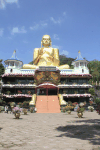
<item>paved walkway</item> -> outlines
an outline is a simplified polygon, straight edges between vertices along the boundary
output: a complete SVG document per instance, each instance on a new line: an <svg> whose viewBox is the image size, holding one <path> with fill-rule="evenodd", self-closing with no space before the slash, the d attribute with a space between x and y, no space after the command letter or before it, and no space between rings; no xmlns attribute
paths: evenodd
<svg viewBox="0 0 100 150"><path fill-rule="evenodd" d="M15 119L13 114L0 113L0 150L98 150L95 148L100 147L100 115L99 115L95 112L84 112L83 117L84 118L78 118L76 112L72 112L71 116L66 113L40 113L42 114L36 113L28 113L28 115L23 115L22 113L19 120Z"/></svg>

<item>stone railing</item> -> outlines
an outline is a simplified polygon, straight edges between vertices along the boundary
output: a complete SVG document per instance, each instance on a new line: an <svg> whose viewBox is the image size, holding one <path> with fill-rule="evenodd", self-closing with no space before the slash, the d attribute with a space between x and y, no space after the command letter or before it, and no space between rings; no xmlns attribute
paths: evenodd
<svg viewBox="0 0 100 150"><path fill-rule="evenodd" d="M88 84L80 84L82 85L78 84L70 84L72 85L66 84L59 84L58 87L61 88L89 88L94 87L92 85Z"/></svg>
<svg viewBox="0 0 100 150"><path fill-rule="evenodd" d="M3 87L16 88L29 88L27 87L31 88L35 88L36 85L34 84L3 84L2 88Z"/></svg>
<svg viewBox="0 0 100 150"><path fill-rule="evenodd" d="M32 95L26 94L17 94L11 95L3 94L3 97L10 98L17 98L28 97L32 97Z"/></svg>
<svg viewBox="0 0 100 150"><path fill-rule="evenodd" d="M62 94L64 98L65 97L91 97L91 94Z"/></svg>

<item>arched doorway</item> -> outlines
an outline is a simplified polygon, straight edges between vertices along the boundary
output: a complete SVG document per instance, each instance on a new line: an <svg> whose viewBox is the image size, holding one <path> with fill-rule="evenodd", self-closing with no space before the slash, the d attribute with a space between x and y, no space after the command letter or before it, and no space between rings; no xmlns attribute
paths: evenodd
<svg viewBox="0 0 100 150"><path fill-rule="evenodd" d="M57 95L58 93L58 86L54 85L56 84L48 83L44 83L39 85L38 85L36 89L36 94L39 95Z"/></svg>

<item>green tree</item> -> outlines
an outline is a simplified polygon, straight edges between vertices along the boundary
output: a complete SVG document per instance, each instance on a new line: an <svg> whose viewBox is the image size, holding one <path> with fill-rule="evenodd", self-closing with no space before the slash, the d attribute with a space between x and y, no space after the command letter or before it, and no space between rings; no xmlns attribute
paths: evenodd
<svg viewBox="0 0 100 150"><path fill-rule="evenodd" d="M33 64L33 61L32 61L30 62L29 63L29 64Z"/></svg>
<svg viewBox="0 0 100 150"><path fill-rule="evenodd" d="M88 91L93 97L95 95L95 91L94 88L89 88Z"/></svg>
<svg viewBox="0 0 100 150"><path fill-rule="evenodd" d="M1 65L0 63L0 81L2 77L1 76L2 75L4 74L5 69L2 63Z"/></svg>

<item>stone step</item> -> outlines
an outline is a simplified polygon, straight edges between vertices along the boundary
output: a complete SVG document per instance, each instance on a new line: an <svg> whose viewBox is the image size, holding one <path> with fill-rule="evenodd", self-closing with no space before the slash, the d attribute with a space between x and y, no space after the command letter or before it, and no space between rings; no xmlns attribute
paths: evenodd
<svg viewBox="0 0 100 150"><path fill-rule="evenodd" d="M60 113L61 111L60 112L60 107L59 103L58 96L37 96L36 106L37 110L37 113Z"/></svg>

